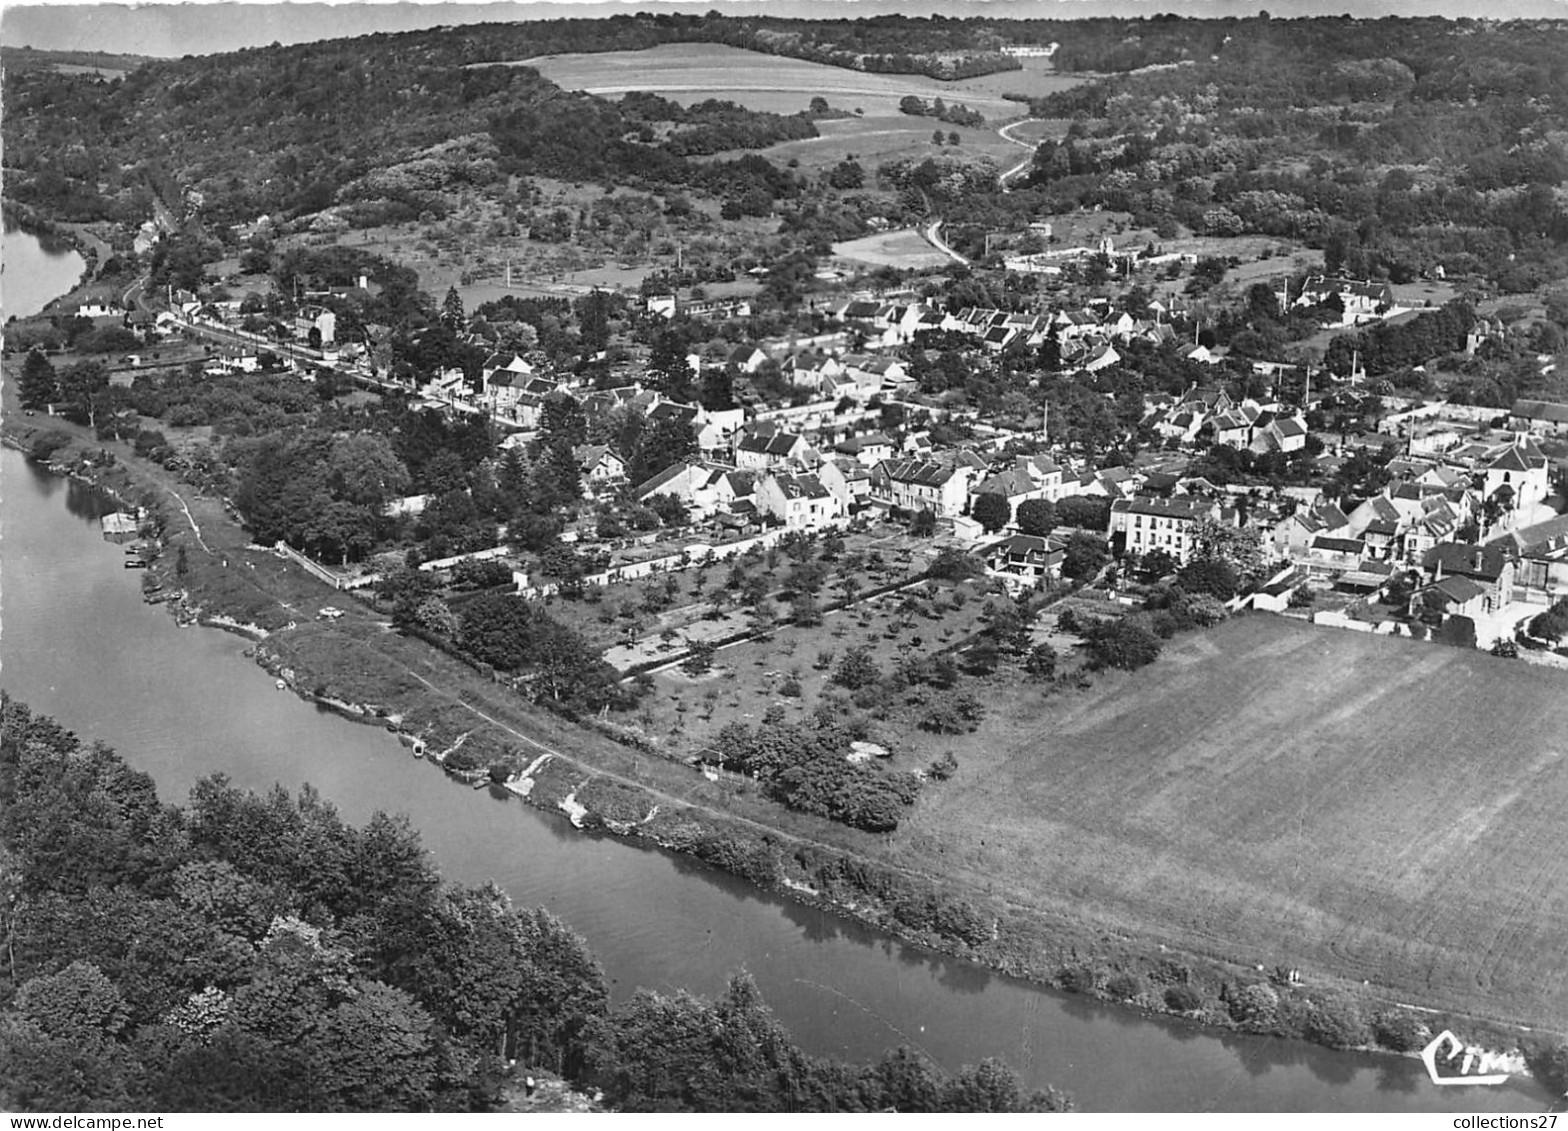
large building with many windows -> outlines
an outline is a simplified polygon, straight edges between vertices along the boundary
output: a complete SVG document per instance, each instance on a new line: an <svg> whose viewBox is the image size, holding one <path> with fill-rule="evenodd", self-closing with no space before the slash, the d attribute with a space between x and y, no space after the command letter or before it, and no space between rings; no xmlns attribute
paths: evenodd
<svg viewBox="0 0 1568 1131"><path fill-rule="evenodd" d="M1165 550L1179 563L1185 564L1194 550L1196 529L1202 520L1219 518L1219 508L1212 500L1194 497L1160 498L1140 495L1133 498L1114 500L1111 511L1109 536L1113 544L1129 552L1141 555L1158 550Z"/></svg>

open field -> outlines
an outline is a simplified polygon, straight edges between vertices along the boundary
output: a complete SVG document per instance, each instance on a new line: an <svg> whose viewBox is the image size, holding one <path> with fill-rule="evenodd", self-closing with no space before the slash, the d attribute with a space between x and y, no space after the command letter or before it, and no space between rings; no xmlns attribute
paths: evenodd
<svg viewBox="0 0 1568 1131"><path fill-rule="evenodd" d="M941 84L943 88L952 92L946 99L950 102L956 100L962 101L984 95L1022 94L1027 96L1040 97L1085 83L1100 76L1086 73L1059 74L1050 59L1035 57L1021 59L1022 69L979 76ZM1022 113L1023 104L1018 104Z"/></svg>
<svg viewBox="0 0 1568 1131"><path fill-rule="evenodd" d="M949 263L948 257L935 249L914 230L905 229L833 244L834 257L874 266L891 266L904 269L921 269L942 267Z"/></svg>
<svg viewBox="0 0 1568 1131"><path fill-rule="evenodd" d="M1157 664L1129 676L1100 676L1092 690L1050 696L988 688L987 703L1012 706L954 744L961 768L952 782L927 793L897 838L916 865L969 875L976 884L1026 904L1099 917L1107 927L1246 964L1284 965L1387 987L1407 1001L1563 1025L1568 1019L1568 866L1563 814L1568 811L1568 680L1558 673L1469 651L1323 629L1255 615L1176 640Z"/></svg>
<svg viewBox="0 0 1568 1131"><path fill-rule="evenodd" d="M899 99L912 93L928 101L939 96L949 103L963 102L992 120L1022 116L1024 107L999 97L1006 84L992 91L959 83L946 83L923 76L873 74L714 44L671 44L640 51L555 55L519 61L566 89L613 97L636 90L657 93L686 105L712 98L731 100L756 110L787 114L805 110L813 96L824 96L836 109L861 110L868 116L897 115ZM1010 76L986 76L997 81Z"/></svg>
<svg viewBox="0 0 1568 1131"><path fill-rule="evenodd" d="M929 118L896 114L820 121L818 138L788 141L759 151L761 155L779 164L795 161L808 172L828 168L848 158L858 161L870 175L883 163L903 158L921 159L940 154L992 157L1005 170L1028 151L1001 138L990 126L980 128L958 127ZM933 131L939 128L945 136L955 132L961 140L958 147L932 145ZM722 156L739 156L738 150Z"/></svg>

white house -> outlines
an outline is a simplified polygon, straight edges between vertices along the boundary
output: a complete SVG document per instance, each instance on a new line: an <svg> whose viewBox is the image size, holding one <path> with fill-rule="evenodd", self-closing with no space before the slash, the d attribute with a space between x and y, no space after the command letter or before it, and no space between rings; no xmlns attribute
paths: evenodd
<svg viewBox="0 0 1568 1131"><path fill-rule="evenodd" d="M839 502L815 474L774 473L763 474L756 481L754 500L759 513L771 515L791 530L817 530L831 524L841 513Z"/></svg>
<svg viewBox="0 0 1568 1131"><path fill-rule="evenodd" d="M1113 539L1122 535L1127 552L1143 555L1160 549L1166 552L1183 565L1196 547L1196 531L1200 521L1218 518L1218 505L1209 500L1193 497L1163 498L1136 496L1129 499L1117 499L1112 502L1109 533Z"/></svg>
<svg viewBox="0 0 1568 1131"><path fill-rule="evenodd" d="M963 513L967 502L968 485L973 475L973 469L924 459L896 459L882 461L873 470L871 476L871 493L873 498L894 507L911 512L930 510L940 518L953 518Z"/></svg>

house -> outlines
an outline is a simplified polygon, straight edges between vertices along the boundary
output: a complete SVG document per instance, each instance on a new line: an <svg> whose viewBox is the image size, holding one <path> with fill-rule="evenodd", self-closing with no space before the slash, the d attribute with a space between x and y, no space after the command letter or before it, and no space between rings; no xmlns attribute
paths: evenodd
<svg viewBox="0 0 1568 1131"><path fill-rule="evenodd" d="M815 474L795 474L771 472L762 475L756 480L755 503L758 512L772 516L790 530L819 530L833 523L841 513L838 501Z"/></svg>
<svg viewBox="0 0 1568 1131"><path fill-rule="evenodd" d="M1545 401L1520 399L1516 400L1509 415L1509 426L1541 434L1568 434L1568 404Z"/></svg>
<svg viewBox="0 0 1568 1131"><path fill-rule="evenodd" d="M821 482L838 501L841 513L853 515L871 503L870 487L871 481L869 469L852 458L840 457L823 462L816 472L817 476Z"/></svg>
<svg viewBox="0 0 1568 1131"><path fill-rule="evenodd" d="M803 353L794 355L786 362L785 371L792 385L812 389L820 388L823 378L838 376L844 372L844 365L831 355L815 355Z"/></svg>
<svg viewBox="0 0 1568 1131"><path fill-rule="evenodd" d="M1039 492L1038 496L1054 503L1068 494L1065 483L1064 469L1045 454L1038 454L1028 457L1018 457L1015 466L1021 466L1037 486Z"/></svg>
<svg viewBox="0 0 1568 1131"><path fill-rule="evenodd" d="M967 503L968 486L974 469L928 459L884 459L871 472L871 494L873 499L906 512L931 511L939 518L954 518L962 513Z"/></svg>
<svg viewBox="0 0 1568 1131"><path fill-rule="evenodd" d="M1427 553L1437 545L1455 539L1462 524L1461 517L1443 496L1434 496L1424 502L1423 512L1404 533L1404 558L1413 563L1421 561Z"/></svg>
<svg viewBox="0 0 1568 1131"><path fill-rule="evenodd" d="M1424 612L1439 612L1444 618L1457 615L1473 618L1489 612L1487 588L1467 577L1451 575L1416 591L1410 598L1410 614L1418 616Z"/></svg>
<svg viewBox="0 0 1568 1131"><path fill-rule="evenodd" d="M1213 417L1209 424L1213 429L1215 442L1239 449L1251 448L1254 437L1254 428L1260 419L1261 410L1255 402L1245 401L1240 405L1235 406Z"/></svg>
<svg viewBox="0 0 1568 1131"><path fill-rule="evenodd" d="M1296 417L1275 416L1266 427L1265 434L1270 448L1284 453L1299 451L1305 448L1309 430L1303 420Z"/></svg>
<svg viewBox="0 0 1568 1131"><path fill-rule="evenodd" d="M1306 556L1314 540L1321 536L1337 537L1349 531L1349 518L1333 503L1320 503L1310 508L1301 508L1277 524L1270 539L1277 555L1293 558Z"/></svg>
<svg viewBox="0 0 1568 1131"><path fill-rule="evenodd" d="M847 457L870 469L883 460L892 458L894 451L892 441L882 432L871 432L848 438L834 445L835 454Z"/></svg>
<svg viewBox="0 0 1568 1131"><path fill-rule="evenodd" d="M1112 502L1108 536L1129 553L1144 555L1160 549L1166 551L1179 563L1184 564L1196 548L1196 536L1199 523L1219 518L1219 507L1211 500L1189 496L1164 499L1143 495L1125 499L1119 497Z"/></svg>
<svg viewBox="0 0 1568 1131"><path fill-rule="evenodd" d="M91 297L79 304L75 315L84 318L94 318L111 317L121 313L118 304L114 299L106 297Z"/></svg>
<svg viewBox="0 0 1568 1131"><path fill-rule="evenodd" d="M706 453L716 454L730 451L734 437L744 424L745 412L742 408L723 410L699 409L696 419L697 443L700 450Z"/></svg>
<svg viewBox="0 0 1568 1131"><path fill-rule="evenodd" d="M1485 464L1482 470L1484 476L1483 497L1489 500L1501 497L1500 501L1517 509L1523 509L1541 503L1549 493L1549 461L1532 440L1522 435Z"/></svg>
<svg viewBox="0 0 1568 1131"><path fill-rule="evenodd" d="M1316 275L1307 278L1297 299L1291 304L1293 308L1316 307L1331 303L1336 297L1342 303L1345 322L1364 320L1385 313L1394 306L1394 297L1390 286L1385 282L1362 281Z"/></svg>
<svg viewBox="0 0 1568 1131"><path fill-rule="evenodd" d="M1466 577L1485 589L1484 612L1495 612L1511 602L1515 565L1506 543L1501 541L1482 545L1448 542L1435 546L1423 556L1422 565L1434 582L1451 576Z"/></svg>
<svg viewBox="0 0 1568 1131"><path fill-rule="evenodd" d="M786 432L752 432L742 436L735 448L735 463L738 468L750 470L763 470L784 464L805 464L812 450L802 435Z"/></svg>
<svg viewBox="0 0 1568 1131"><path fill-rule="evenodd" d="M768 355L759 348L753 345L741 345L732 350L726 359L727 365L732 365L738 371L745 374L754 374L769 360Z"/></svg>
<svg viewBox="0 0 1568 1131"><path fill-rule="evenodd" d="M1331 536L1317 536L1312 542L1308 551L1308 561L1313 568L1334 571L1346 571L1358 569L1366 550L1365 542L1358 538Z"/></svg>
<svg viewBox="0 0 1568 1131"><path fill-rule="evenodd" d="M1091 373L1097 373L1120 362L1121 356L1110 343L1105 343L1092 351L1086 359L1082 362L1081 367L1084 371Z"/></svg>
<svg viewBox="0 0 1568 1131"><path fill-rule="evenodd" d="M1013 465L1000 468L981 479L970 489L972 510L973 499L983 494L997 494L1008 501L1010 514L1016 514L1017 505L1023 501L1045 497L1044 489L1029 472L1030 461L1025 457L1017 457Z"/></svg>
<svg viewBox="0 0 1568 1131"><path fill-rule="evenodd" d="M610 447L603 445L580 445L574 448L574 455L577 460L584 481L590 485L596 485L619 480L624 478L626 466L624 460Z"/></svg>
<svg viewBox="0 0 1568 1131"><path fill-rule="evenodd" d="M979 552L989 575L1000 578L1019 588L1032 586L1043 580L1059 578L1065 554L1063 547L1053 547L1046 538L1020 534L1014 534L983 548Z"/></svg>
<svg viewBox="0 0 1568 1131"><path fill-rule="evenodd" d="M519 355L491 354L484 362L481 368L481 373L487 387L497 375L504 372L512 378L513 385L519 390L523 389L534 371L532 366Z"/></svg>

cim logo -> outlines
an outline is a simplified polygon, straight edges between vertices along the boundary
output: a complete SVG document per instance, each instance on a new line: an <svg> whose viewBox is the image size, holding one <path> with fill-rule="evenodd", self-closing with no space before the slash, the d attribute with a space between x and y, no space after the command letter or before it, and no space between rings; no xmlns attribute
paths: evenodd
<svg viewBox="0 0 1568 1131"><path fill-rule="evenodd" d="M1507 1067L1507 1058L1476 1046L1466 1046L1448 1030L1439 1033L1423 1050L1421 1057L1433 1083L1440 1086L1481 1085L1498 1085L1507 1082L1509 1074L1495 1070ZM1439 1075L1439 1064L1450 1065L1462 1055L1463 1058L1456 1071L1449 1067L1450 1075ZM1441 1055L1446 1046L1447 1056Z"/></svg>

